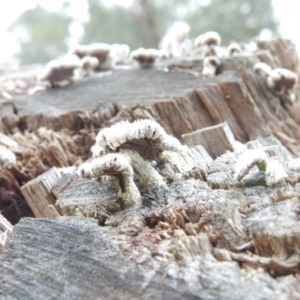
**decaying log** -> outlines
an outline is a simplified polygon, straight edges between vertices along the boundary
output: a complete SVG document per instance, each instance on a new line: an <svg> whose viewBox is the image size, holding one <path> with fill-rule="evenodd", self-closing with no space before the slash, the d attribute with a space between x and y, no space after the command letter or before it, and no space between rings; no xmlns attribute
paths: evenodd
<svg viewBox="0 0 300 300"><path fill-rule="evenodd" d="M25 70L0 77L0 86L7 94L12 86L17 87L16 92L11 89L14 107L13 113L1 117L0 143L16 154L17 162L14 168L3 169L0 181L5 183L5 191L14 192L22 198L20 187L36 218L22 218L12 231L0 255L1 281L0 295L4 297L33 299L56 298L89 299L223 299L300 299L300 267L299 212L300 168L299 156L300 152L299 86L295 88L296 102L290 105L266 87L265 80L253 71L253 64L262 61L273 67L285 67L299 74L299 62L295 49L289 41L278 39L259 44L259 50L249 55L224 59L216 77L208 79L201 76L202 59L196 56L166 60L149 70L125 69L98 73L72 85L29 96L26 91L34 85L33 71ZM80 179L75 172L61 172L59 168L75 167L88 159L98 130L124 120L134 121L138 119L156 120L169 133L184 141L190 147L186 152L178 154L179 173L170 163L158 163L153 166L167 184L151 189L146 188L134 177L135 182L141 194L143 206L133 209L125 209L116 187L105 179L100 182ZM262 152L268 166L276 165L282 173L277 176L254 165L241 177L236 176L238 160L244 154L256 150ZM268 176L274 176L273 181L268 180Z"/></svg>

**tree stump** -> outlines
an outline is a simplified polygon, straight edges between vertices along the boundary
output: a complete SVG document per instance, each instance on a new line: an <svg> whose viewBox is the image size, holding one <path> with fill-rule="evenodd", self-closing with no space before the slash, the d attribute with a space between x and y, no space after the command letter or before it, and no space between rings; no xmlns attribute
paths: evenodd
<svg viewBox="0 0 300 300"><path fill-rule="evenodd" d="M98 73L72 85L29 96L26 91L34 85L34 77L39 67L0 74L1 89L7 93L5 82L25 81L27 88L12 91L13 114L2 113L0 143L16 154L16 164L12 167L1 166L1 190L20 198L13 206L20 213L21 201L26 199L35 216L24 210L18 215L20 220L8 237L0 256L1 276L0 294L3 298L20 299L103 299L300 299L300 246L299 205L300 175L299 86L295 88L296 102L289 105L279 96L271 92L262 78L252 70L256 62L266 62L273 67L285 67L299 74L299 61L292 43L281 38L259 44L259 49L250 55L224 59L216 77L209 79L201 76L202 60L198 56L183 57L160 62L155 68L146 70L130 68ZM169 163L155 165L156 169L165 180L167 185L148 190L138 184L143 200L142 208L124 209L117 190L111 182L103 181L99 183L78 178L68 167L77 166L91 157L90 149L99 130L123 120L135 121L139 119L156 120L165 130L187 144L190 150L177 156L181 169L180 175ZM284 173L283 179L270 184L267 177L271 175L254 167L240 180L236 176L238 158L245 153L255 150L268 157L268 166L278 166ZM3 197L0 204L4 208L10 207Z"/></svg>

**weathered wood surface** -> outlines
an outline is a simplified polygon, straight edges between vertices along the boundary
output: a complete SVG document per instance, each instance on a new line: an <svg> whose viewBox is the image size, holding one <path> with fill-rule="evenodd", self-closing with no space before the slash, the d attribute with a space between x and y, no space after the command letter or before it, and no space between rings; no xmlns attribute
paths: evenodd
<svg viewBox="0 0 300 300"><path fill-rule="evenodd" d="M186 134L182 136L183 141L190 147L193 147L197 145L202 145L210 155L214 159L223 154L227 151L233 151L235 146L235 140L233 135L227 123L224 123L217 125L198 130L191 133Z"/></svg>
<svg viewBox="0 0 300 300"><path fill-rule="evenodd" d="M264 80L253 72L253 65L258 62L260 57L269 57L274 67L280 67L277 60L271 56L271 52L265 50L253 55L224 60L222 64L221 73L213 79L208 80L202 76L196 77L180 71L167 73L160 69L152 70L117 70L111 75L99 78L98 74L67 87L55 89L32 96L16 97L14 103L19 114L14 118L13 125L7 117L3 122L4 130L9 133L26 129L31 131L43 126L57 131L66 128L72 131L78 131L82 129L92 130L106 126L120 120L133 120L141 118L149 118L157 120L168 132L178 137L192 131L224 122L228 123L238 141L245 142L259 138L266 138L274 135L281 142L295 155L300 154L300 149L296 142L300 140L298 129L300 120L298 116L299 106L299 100L293 106L284 106L280 99L267 89ZM197 59L191 57L186 59L191 64L190 69L201 70ZM277 54L288 61L296 55L290 56L291 49L285 57L285 52ZM124 107L125 103L137 105ZM19 117L24 114L31 114L27 117ZM178 62L178 66L187 64ZM169 62L164 62L166 68ZM112 102L118 103L112 107Z"/></svg>
<svg viewBox="0 0 300 300"><path fill-rule="evenodd" d="M14 94L15 114L3 116L0 125L5 137L0 138L0 143L7 145L17 156L17 164L14 169L4 169L2 175L6 193L12 191L22 198L19 187L52 167L65 167L79 164L88 158L97 130L122 120L132 121L142 118L155 119L170 133L177 137L207 127L227 122L236 140L244 143L254 139L244 147L235 142L236 152L228 152L213 160L201 145L179 159L185 166L181 175L176 177L170 165L157 166L157 170L166 178L167 186L156 190L141 190L144 207L134 210L124 210L114 188L66 175L61 178L52 192L57 199L55 206L61 209L60 213L71 216L52 219L23 219L17 224L0 257L1 277L1 292L4 297L36 299L47 298L95 299L99 298L120 299L300 299L299 280L299 159L292 160L292 155L299 156L300 150L299 86L295 91L298 100L290 107L266 88L265 81L252 70L254 63L264 60L274 67L284 66L299 73L299 61L294 49L288 41L276 40L262 46L256 54L224 60L217 78L207 80L200 75L202 62L193 57L165 62L154 70L119 70L100 78L99 74L65 88L52 90L33 96L25 96L26 88ZM234 170L239 151L263 147L270 159L281 162L289 176L280 186L267 187L264 175L254 168L240 183L234 178ZM31 72L22 79L30 78L28 86L33 84ZM105 197L97 195L103 188ZM18 74L14 74L13 82L18 81ZM170 72L166 73L162 68L168 68Z"/></svg>
<svg viewBox="0 0 300 300"><path fill-rule="evenodd" d="M74 216L74 215L94 218L98 220L99 224L104 224L107 217L119 211L123 208L117 196L118 190L112 183L105 181L98 183L81 179L78 179L75 175L65 174L61 180L57 181L52 190L53 194L57 197L56 206L58 208L62 215L69 216Z"/></svg>
<svg viewBox="0 0 300 300"><path fill-rule="evenodd" d="M56 199L52 193L52 189L58 180L62 176L56 168L52 168L47 172L41 175L22 186L21 189L22 193L31 209L36 217L41 218L50 218L55 217L60 215L54 212L52 208L56 203Z"/></svg>
<svg viewBox="0 0 300 300"><path fill-rule="evenodd" d="M290 177L283 184L272 188L266 186L258 169L253 169L239 185L232 176L237 154L228 152L209 164L207 181L200 181L191 177L170 183L167 188L158 189L146 198L142 208L110 212L99 227L99 215L92 216L98 221L80 217L60 217L52 220L38 219L23 219L15 228L12 236L5 246L0 260L1 270L2 294L18 298L32 299L50 297L54 298L91 299L102 297L112 299L299 299L299 268L300 264L299 219L299 172L298 161L283 163ZM86 202L92 201L96 189L90 188L90 201L86 187L89 182L76 179L64 188L60 183L61 193L76 198L76 189L80 200L83 193ZM220 184L214 176L217 172L223 180ZM118 205L116 197L111 204ZM77 201L78 209L83 205Z"/></svg>
<svg viewBox="0 0 300 300"><path fill-rule="evenodd" d="M291 60L295 63L296 54L289 42L278 40L268 43L271 49L280 43L279 53L274 54L274 50L261 50L254 55L237 57L224 60L219 74L216 78L208 80L199 75L201 70L201 61L193 56L177 61L165 62L154 70L116 70L112 75L101 77L97 74L68 87L55 89L32 96L13 96L17 114L7 115L1 118L0 126L8 139L18 157L18 169L32 179L54 166L63 167L80 163L90 156L89 150L99 129L121 120L133 120L144 118L156 120L171 134L179 138L184 134L207 127L227 122L237 140L244 143L250 140L260 139L264 145L274 145L282 143L293 154L298 156L300 152L299 113L299 100L290 106L283 105L279 97L268 90L263 79L253 72L253 64L262 59L268 58L272 66L280 66L278 62ZM181 70L191 70L198 71L198 78ZM26 71L21 79L32 78L32 72ZM77 111L76 101L80 98L82 110ZM97 100L90 96L94 88L97 92ZM133 106L124 106L127 100L137 104ZM105 84L100 93L98 89L104 79ZM289 50L286 55L282 45L286 45ZM29 114L34 106L39 106L39 109L34 108L34 114ZM13 77L17 83L18 75L13 73ZM120 86L121 92L117 92L115 85ZM53 115L52 105L54 105L57 112ZM132 77L137 86L131 86ZM169 73L164 72L163 68L169 68ZM40 109L45 109L44 113L37 113ZM146 106L143 99L149 99ZM116 84L115 78L121 75ZM297 98L300 90L296 89ZM117 99L111 99L114 94ZM117 101L114 106L111 101ZM88 105L91 98L92 104Z"/></svg>
<svg viewBox="0 0 300 300"><path fill-rule="evenodd" d="M14 231L13 238L8 243L0 259L2 269L1 276L1 293L4 298L9 295L18 299L38 299L50 297L54 299L97 299L101 298L114 299L253 299L296 299L299 295L299 277L293 275L275 278L270 276L262 269L247 267L241 270L237 261L231 261L231 257L226 252L217 254L221 261L217 260L213 254L211 245L206 234L200 234L196 236L187 236L183 229L178 229L174 235L167 236L158 228L151 242L147 237L153 229L146 228L138 233L139 228L126 228L121 231L119 227L100 227L89 219L62 218L53 220L29 219L23 219ZM16 279L16 273L19 268L23 270L21 279ZM12 250L15 256L9 255ZM153 252L156 247L159 252Z"/></svg>
<svg viewBox="0 0 300 300"><path fill-rule="evenodd" d="M24 96L17 99L16 104L17 111L27 114L42 113L48 115L66 113L71 111L82 110L94 111L96 109L109 107L113 102L126 105L143 104L148 104L155 101L171 99L175 95L180 95L195 89L204 84L205 80L181 73L167 73L162 70L148 69L131 69L125 70L106 71L110 75L99 77L103 72L97 73L91 77L63 88L57 88L38 94L31 96ZM43 107L39 104L43 102Z"/></svg>

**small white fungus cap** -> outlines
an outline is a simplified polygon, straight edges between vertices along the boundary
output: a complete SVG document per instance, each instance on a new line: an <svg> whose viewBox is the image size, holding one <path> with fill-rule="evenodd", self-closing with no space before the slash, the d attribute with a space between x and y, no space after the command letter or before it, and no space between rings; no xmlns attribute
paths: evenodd
<svg viewBox="0 0 300 300"><path fill-rule="evenodd" d="M206 76L211 78L215 76L218 68L221 64L221 63L220 59L216 56L208 56L204 58L203 65L202 75Z"/></svg>
<svg viewBox="0 0 300 300"><path fill-rule="evenodd" d="M200 35L194 40L194 44L195 48L201 47L206 45L209 46L220 46L221 42L221 38L219 34L219 33L212 31L208 32L205 32L207 33Z"/></svg>
<svg viewBox="0 0 300 300"><path fill-rule="evenodd" d="M160 53L159 50L155 49L148 49L140 48L131 52L131 58L139 63L139 66L142 68L148 68L153 66L156 60L156 59L160 57Z"/></svg>
<svg viewBox="0 0 300 300"><path fill-rule="evenodd" d="M101 148L93 147L93 152L95 156L99 148L100 151L105 150L105 152L116 151L121 147L132 148L132 150L140 150L144 148L145 153L148 148L150 153L152 148L159 152L166 150L177 152L185 151L185 147L181 145L177 139L167 134L163 128L156 122L149 120L138 120L130 124L128 121L120 122L108 128L102 129L98 134L96 138L96 144ZM123 144L127 143L127 145Z"/></svg>

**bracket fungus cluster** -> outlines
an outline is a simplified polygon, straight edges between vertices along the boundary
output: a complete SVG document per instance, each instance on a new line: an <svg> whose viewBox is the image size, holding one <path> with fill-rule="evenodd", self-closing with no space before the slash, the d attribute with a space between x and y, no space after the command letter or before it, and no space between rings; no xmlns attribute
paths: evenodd
<svg viewBox="0 0 300 300"><path fill-rule="evenodd" d="M95 43L88 45L76 45L69 50L66 56L50 62L38 75L38 84L28 93L32 94L56 86L64 86L74 81L81 80L98 70L103 70L114 69L117 64L121 64L130 63L132 60L137 62L140 68L149 68L153 67L158 59L165 59L171 57L178 57L184 54L189 55L199 53L204 60L202 74L207 77L213 77L217 72L222 59L242 54L244 53L240 45L233 43L226 48L221 46L221 36L216 32L210 31L198 36L194 41L194 50L188 51L184 44L188 37L190 30L190 26L183 22L177 22L168 31L159 46L160 49L148 49L140 48L131 52L129 46L125 44L117 44ZM291 75L277 69L278 76L273 76L275 80L268 79L268 85L277 91L277 81L285 81L285 86L291 86L289 82L293 80ZM276 78L279 76L283 77L280 79Z"/></svg>
<svg viewBox="0 0 300 300"><path fill-rule="evenodd" d="M98 69L110 69L114 67L116 65L118 58L116 53L111 45L103 43L92 43L94 44L86 45L78 45L69 50L68 55L76 55L80 58L82 58L86 56L89 56L97 58L99 62Z"/></svg>
<svg viewBox="0 0 300 300"><path fill-rule="evenodd" d="M97 70L105 70L114 68L117 63L124 63L129 55L130 50L129 46L122 44L115 44L111 45L103 43L96 43L88 45L77 45L70 49L66 55L58 59L49 62L46 66L37 76L37 85L29 91L29 94L33 94L37 92L46 90L52 87L58 86L63 87L74 81L77 81L93 73Z"/></svg>
<svg viewBox="0 0 300 300"><path fill-rule="evenodd" d="M298 82L298 75L293 72L287 69L281 68L277 68L273 69L268 65L264 63L256 63L254 67L255 72L259 74L265 78L268 88L276 94L280 96L286 96L285 98L289 103L293 103L295 98L292 92L293 89Z"/></svg>
<svg viewBox="0 0 300 300"><path fill-rule="evenodd" d="M181 145L177 139L165 133L164 129L156 122L149 120L139 120L132 123L127 122L121 122L100 131L96 138L96 143L92 148L94 160L81 165L78 172L83 178L97 178L104 175L115 176L114 181L120 189L120 194L124 201L126 207L138 206L141 204L140 195L133 181L133 171L138 177L141 184L147 188L154 188L165 184L163 177L157 172L151 163L153 161L162 161L170 163L179 169L175 154L177 152L182 152L186 150L185 146Z"/></svg>

